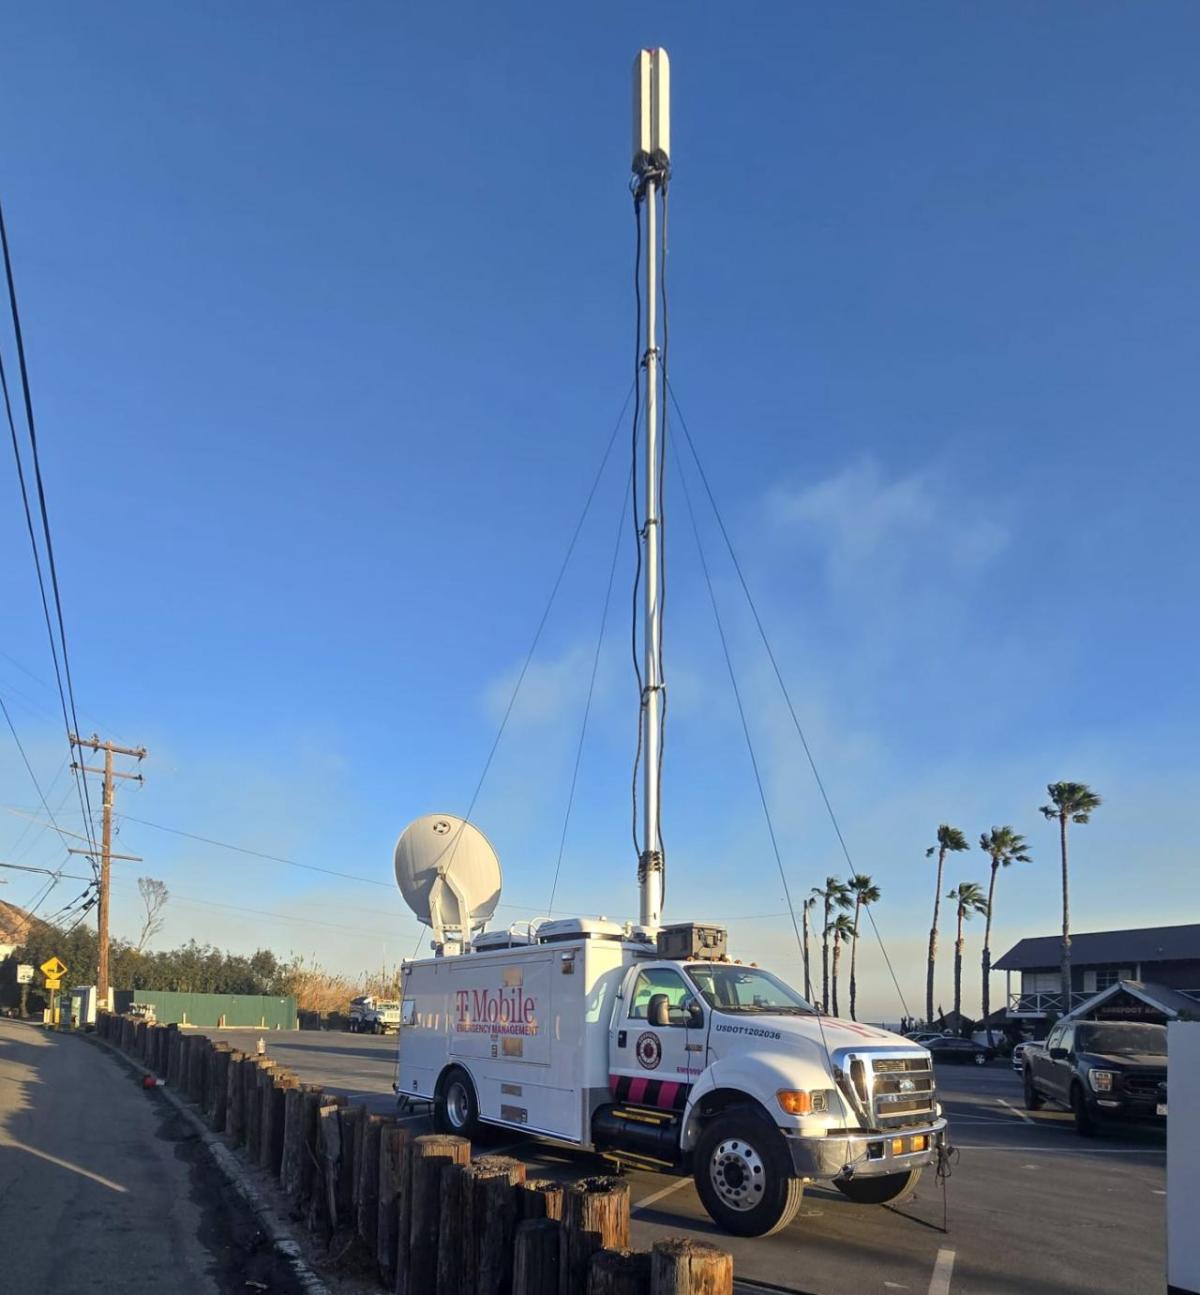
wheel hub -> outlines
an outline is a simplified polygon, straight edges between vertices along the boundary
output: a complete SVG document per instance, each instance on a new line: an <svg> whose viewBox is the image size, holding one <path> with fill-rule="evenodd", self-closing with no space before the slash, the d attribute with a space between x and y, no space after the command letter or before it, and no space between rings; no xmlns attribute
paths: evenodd
<svg viewBox="0 0 1200 1295"><path fill-rule="evenodd" d="M763 1198L766 1185L766 1171L761 1157L755 1149L742 1139L729 1139L722 1142L714 1149L710 1163L710 1177L714 1189L724 1204L737 1211L748 1211L758 1205Z"/></svg>
<svg viewBox="0 0 1200 1295"><path fill-rule="evenodd" d="M455 1127L460 1128L467 1123L469 1116L469 1098L462 1084L456 1082L451 1084L447 1090L446 1099L446 1110L448 1119Z"/></svg>

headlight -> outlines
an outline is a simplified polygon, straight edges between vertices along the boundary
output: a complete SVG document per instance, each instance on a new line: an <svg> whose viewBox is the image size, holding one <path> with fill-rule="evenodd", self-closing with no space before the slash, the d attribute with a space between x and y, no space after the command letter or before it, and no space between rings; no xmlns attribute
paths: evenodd
<svg viewBox="0 0 1200 1295"><path fill-rule="evenodd" d="M829 1109L828 1095L827 1090L778 1090L777 1100L782 1110L789 1115L797 1116L813 1113L826 1113Z"/></svg>
<svg viewBox="0 0 1200 1295"><path fill-rule="evenodd" d="M1089 1080L1095 1092L1110 1092L1113 1087L1114 1073L1110 1071L1097 1069L1090 1069L1089 1074Z"/></svg>

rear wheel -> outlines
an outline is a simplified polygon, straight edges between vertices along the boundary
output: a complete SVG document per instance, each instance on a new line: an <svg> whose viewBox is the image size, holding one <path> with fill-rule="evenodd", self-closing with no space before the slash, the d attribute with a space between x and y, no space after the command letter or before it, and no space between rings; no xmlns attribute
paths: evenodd
<svg viewBox="0 0 1200 1295"><path fill-rule="evenodd" d="M1095 1137L1097 1130L1097 1124L1087 1105L1086 1099L1081 1085L1075 1084L1071 1091L1071 1107L1074 1117L1075 1129L1080 1136L1087 1137Z"/></svg>
<svg viewBox="0 0 1200 1295"><path fill-rule="evenodd" d="M922 1168L887 1175L834 1180L834 1186L849 1199L859 1204L874 1204L899 1203L910 1199L914 1194L922 1176Z"/></svg>
<svg viewBox="0 0 1200 1295"><path fill-rule="evenodd" d="M747 1111L731 1111L714 1118L702 1132L696 1148L694 1179L701 1200L713 1221L725 1231L741 1236L766 1236L782 1230L795 1217L803 1196L803 1181L795 1176L790 1155L780 1132L764 1120Z"/></svg>
<svg viewBox="0 0 1200 1295"><path fill-rule="evenodd" d="M1024 1104L1027 1109L1033 1111L1040 1110L1044 1104L1044 1099L1035 1087L1031 1069L1027 1066L1024 1071L1023 1083L1024 1093Z"/></svg>
<svg viewBox="0 0 1200 1295"><path fill-rule="evenodd" d="M473 1084L468 1074L462 1068L454 1067L444 1077L435 1099L433 1119L438 1132L470 1138L475 1138L479 1131L478 1104Z"/></svg>
<svg viewBox="0 0 1200 1295"><path fill-rule="evenodd" d="M987 1063L988 1058L985 1052L977 1052L973 1054L973 1061L976 1066L981 1066Z"/></svg>

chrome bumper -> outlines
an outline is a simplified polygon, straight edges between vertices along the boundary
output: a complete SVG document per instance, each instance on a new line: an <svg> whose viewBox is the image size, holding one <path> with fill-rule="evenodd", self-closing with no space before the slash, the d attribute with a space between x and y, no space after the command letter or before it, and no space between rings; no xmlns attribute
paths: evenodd
<svg viewBox="0 0 1200 1295"><path fill-rule="evenodd" d="M921 1125L879 1132L836 1131L824 1136L799 1136L789 1130L783 1130L791 1154L795 1175L802 1178L828 1180L841 1177L850 1169L856 1177L871 1177L903 1172L932 1163L945 1134L947 1122L943 1117ZM927 1150L893 1154L893 1139L903 1139L907 1144L910 1138L922 1136L928 1139Z"/></svg>

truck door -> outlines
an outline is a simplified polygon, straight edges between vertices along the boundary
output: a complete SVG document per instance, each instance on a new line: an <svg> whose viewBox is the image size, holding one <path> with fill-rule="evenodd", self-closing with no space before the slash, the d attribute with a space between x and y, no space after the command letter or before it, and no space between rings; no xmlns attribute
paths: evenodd
<svg viewBox="0 0 1200 1295"><path fill-rule="evenodd" d="M1051 1072L1052 1094L1055 1099L1064 1103L1069 1103L1071 1082L1073 1076L1075 1055L1074 1044L1074 1024L1068 1024L1059 1026L1059 1037L1054 1047L1066 1054L1060 1057L1052 1057L1050 1062Z"/></svg>
<svg viewBox="0 0 1200 1295"><path fill-rule="evenodd" d="M623 1000L615 1011L610 1040L610 1092L615 1101L673 1111L683 1111L691 1085L703 1070L706 1023L704 1005L673 964L644 964L630 970Z"/></svg>

